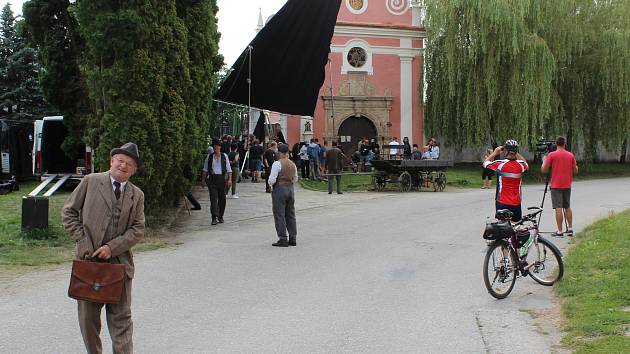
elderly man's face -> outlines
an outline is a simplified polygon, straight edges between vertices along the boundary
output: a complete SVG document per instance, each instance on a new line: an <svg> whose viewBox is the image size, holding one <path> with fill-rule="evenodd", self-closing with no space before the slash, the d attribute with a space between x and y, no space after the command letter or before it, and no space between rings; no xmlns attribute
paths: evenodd
<svg viewBox="0 0 630 354"><path fill-rule="evenodd" d="M126 182L131 176L135 174L137 167L135 160L129 156L122 154L115 154L110 160L110 175L117 181L121 183Z"/></svg>

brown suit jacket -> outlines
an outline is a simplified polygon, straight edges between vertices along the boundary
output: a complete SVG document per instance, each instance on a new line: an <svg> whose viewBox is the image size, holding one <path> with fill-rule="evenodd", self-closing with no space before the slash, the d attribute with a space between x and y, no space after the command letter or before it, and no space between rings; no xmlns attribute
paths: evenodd
<svg viewBox="0 0 630 354"><path fill-rule="evenodd" d="M334 147L326 151L326 162L327 168L329 173L338 173L342 171L343 167L343 159L345 156L339 148Z"/></svg>
<svg viewBox="0 0 630 354"><path fill-rule="evenodd" d="M109 172L95 173L85 176L65 203L61 211L62 223L72 239L76 241L75 251L77 259L83 258L86 253L92 254L94 250L101 246L104 238L106 229L112 216L112 187ZM142 191L130 182L125 185L123 197L122 210L118 227L111 239L107 244L112 250L112 258L117 257L120 264L126 264L126 273L129 278L133 278L134 274L133 256L130 250L144 235L145 227L144 204L144 195Z"/></svg>

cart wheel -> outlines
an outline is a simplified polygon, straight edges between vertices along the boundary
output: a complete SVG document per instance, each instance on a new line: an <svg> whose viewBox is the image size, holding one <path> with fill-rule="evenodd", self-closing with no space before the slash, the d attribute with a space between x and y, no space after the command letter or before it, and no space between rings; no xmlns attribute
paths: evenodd
<svg viewBox="0 0 630 354"><path fill-rule="evenodd" d="M445 189L447 183L446 174L443 172L439 172L435 178L434 177L433 184L434 190L435 192L442 191Z"/></svg>
<svg viewBox="0 0 630 354"><path fill-rule="evenodd" d="M404 172L403 171L399 177L399 179L400 187L402 192L407 192L411 190L412 182L412 178L409 172L405 171Z"/></svg>
<svg viewBox="0 0 630 354"><path fill-rule="evenodd" d="M386 185L386 179L382 177L378 176L373 176L373 184L376 191L380 191L379 192L384 190Z"/></svg>

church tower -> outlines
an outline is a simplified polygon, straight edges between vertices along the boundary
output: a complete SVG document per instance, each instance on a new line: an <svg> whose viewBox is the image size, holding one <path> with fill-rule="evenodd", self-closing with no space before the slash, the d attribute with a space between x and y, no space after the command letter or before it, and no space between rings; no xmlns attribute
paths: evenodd
<svg viewBox="0 0 630 354"><path fill-rule="evenodd" d="M401 142L403 137L408 137L411 143L423 144L423 117L421 97L424 39L426 38L420 0L342 0L332 41L325 81L321 89L313 122L314 136L333 142L341 141L346 152L355 150L361 137L375 138L379 144L387 144L392 137L397 137Z"/></svg>

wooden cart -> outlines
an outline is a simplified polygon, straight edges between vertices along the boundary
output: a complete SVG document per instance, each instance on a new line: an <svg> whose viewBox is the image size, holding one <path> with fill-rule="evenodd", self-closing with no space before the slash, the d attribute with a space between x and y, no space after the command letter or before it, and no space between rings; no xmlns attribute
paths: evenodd
<svg viewBox="0 0 630 354"><path fill-rule="evenodd" d="M371 163L375 170L372 176L372 181L376 191L383 191L389 182L399 184L400 190L404 192L410 191L413 187L419 190L423 188L432 189L437 192L445 189L447 182L446 169L453 166L453 160L372 160Z"/></svg>

